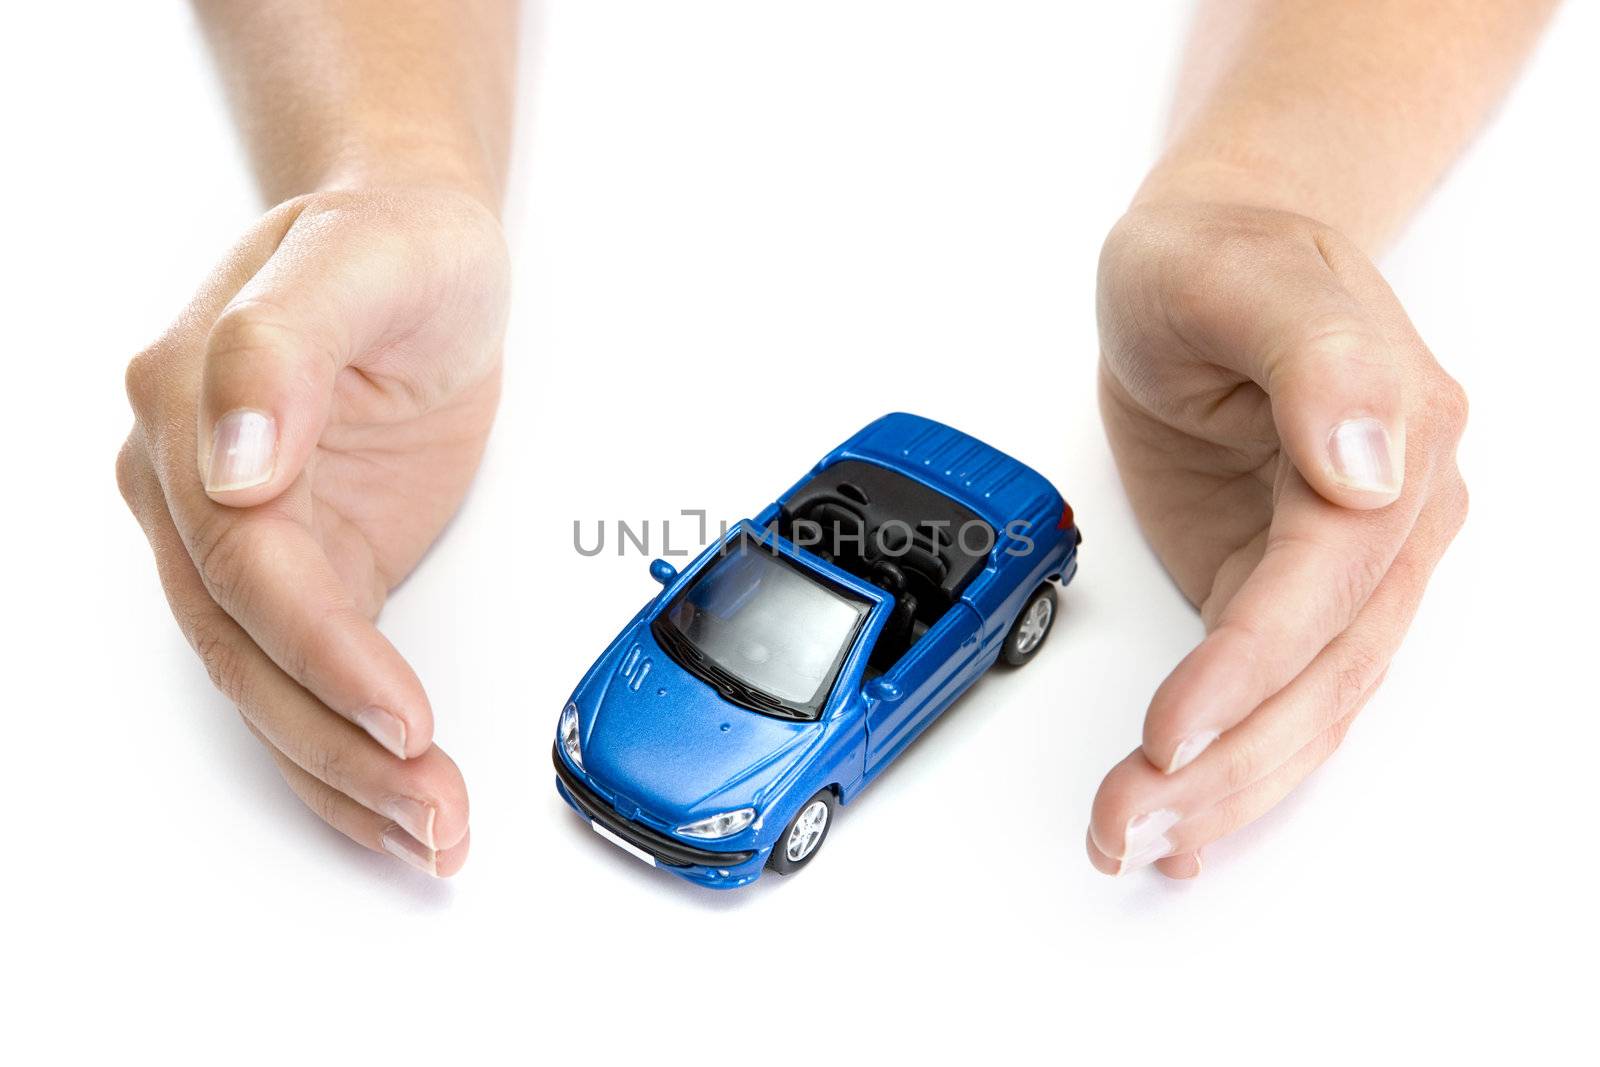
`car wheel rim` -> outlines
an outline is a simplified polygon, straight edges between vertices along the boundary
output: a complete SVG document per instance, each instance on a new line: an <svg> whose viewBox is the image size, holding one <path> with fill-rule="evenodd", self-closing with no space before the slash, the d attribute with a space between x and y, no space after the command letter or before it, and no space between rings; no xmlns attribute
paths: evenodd
<svg viewBox="0 0 1600 1067"><path fill-rule="evenodd" d="M819 799L810 803L796 819L786 842L785 853L789 862L797 862L804 859L812 853L820 842L828 820L828 806L825 801Z"/></svg>
<svg viewBox="0 0 1600 1067"><path fill-rule="evenodd" d="M1040 597L1030 605L1019 627L1017 649L1022 655L1031 652L1042 640L1049 627L1053 613L1053 607L1048 597Z"/></svg>

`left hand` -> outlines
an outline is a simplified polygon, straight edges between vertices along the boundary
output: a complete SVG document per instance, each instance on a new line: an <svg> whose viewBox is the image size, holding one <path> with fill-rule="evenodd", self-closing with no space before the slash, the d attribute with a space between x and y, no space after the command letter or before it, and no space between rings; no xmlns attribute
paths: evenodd
<svg viewBox="0 0 1600 1067"><path fill-rule="evenodd" d="M1251 207L1182 202L1135 208L1113 229L1102 252L1098 301L1102 349L1100 401L1111 445L1138 518L1164 564L1201 613L1209 634L1161 684L1148 709L1142 745L1110 771L1094 801L1087 846L1094 867L1112 875L1152 862L1169 877L1192 877L1200 871L1200 849L1267 812L1332 752L1380 681L1416 610L1429 575L1466 516L1466 493L1454 456L1467 412L1463 390L1438 366L1379 273L1352 243L1329 228L1300 215Z"/></svg>
<svg viewBox="0 0 1600 1067"><path fill-rule="evenodd" d="M487 439L497 400L508 287L505 244L493 212L467 192L443 186L342 188L298 197L273 209L247 233L164 337L131 361L126 380L136 423L117 460L118 485L149 539L172 611L196 653L303 802L346 837L434 875L452 875L465 862L469 844L467 793L461 770L434 741L434 714L419 678L373 622L387 596L437 538L467 490Z"/></svg>

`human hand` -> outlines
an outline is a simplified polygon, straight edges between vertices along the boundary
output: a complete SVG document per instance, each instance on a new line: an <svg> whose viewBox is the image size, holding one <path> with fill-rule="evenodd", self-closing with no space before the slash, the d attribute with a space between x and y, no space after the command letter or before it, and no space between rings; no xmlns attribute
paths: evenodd
<svg viewBox="0 0 1600 1067"><path fill-rule="evenodd" d="M1101 335L1100 399L1108 437L1136 514L1156 551L1185 594L1199 606L1209 634L1160 685L1148 709L1142 746L1110 771L1094 800L1087 849L1094 867L1112 875L1151 862L1170 877L1192 877L1200 870L1200 849L1264 814L1328 757L1379 683L1413 616L1431 572L1466 516L1466 491L1454 458L1466 413L1465 394L1437 364L1378 272L1350 241L1312 220L1286 212L1219 204L1169 203L1134 208L1113 229L1102 252L1097 300Z"/></svg>
<svg viewBox="0 0 1600 1067"><path fill-rule="evenodd" d="M129 363L126 384L136 423L116 462L119 487L151 543L171 610L213 679L269 750L290 787L322 818L355 841L440 876L460 869L468 850L468 800L459 768L433 742L433 714L418 677L372 623L390 590L412 569L458 506L479 461L495 410L508 289L507 255L496 217L470 196L435 187L315 193L277 206L249 231L165 335Z"/></svg>

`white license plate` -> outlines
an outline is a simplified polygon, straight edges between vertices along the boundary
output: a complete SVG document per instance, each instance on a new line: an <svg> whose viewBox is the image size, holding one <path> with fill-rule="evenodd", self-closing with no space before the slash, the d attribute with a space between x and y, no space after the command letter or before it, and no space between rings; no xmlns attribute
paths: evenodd
<svg viewBox="0 0 1600 1067"><path fill-rule="evenodd" d="M652 855L622 838L598 822L590 821L591 828L599 835L630 854L652 866L656 866L656 860Z"/></svg>

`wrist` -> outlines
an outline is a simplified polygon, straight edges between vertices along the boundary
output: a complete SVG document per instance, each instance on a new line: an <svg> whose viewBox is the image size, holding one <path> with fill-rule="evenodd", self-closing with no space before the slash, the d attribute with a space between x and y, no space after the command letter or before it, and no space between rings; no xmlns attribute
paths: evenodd
<svg viewBox="0 0 1600 1067"><path fill-rule="evenodd" d="M1190 203L1225 203L1302 212L1302 205L1309 197L1307 190L1299 189L1293 178L1274 165L1263 161L1246 164L1230 160L1210 157L1181 159L1163 158L1154 165L1136 192L1131 207Z"/></svg>
<svg viewBox="0 0 1600 1067"><path fill-rule="evenodd" d="M1164 206L1187 204L1218 204L1291 213L1333 227L1371 254L1378 251L1392 232L1395 221L1372 205L1352 201L1344 192L1339 175L1307 174L1287 160L1264 155L1245 160L1219 155L1195 156L1167 156L1153 167L1137 191L1129 207Z"/></svg>
<svg viewBox="0 0 1600 1067"><path fill-rule="evenodd" d="M503 194L503 176L485 148L432 137L395 135L370 140L334 152L320 171L309 179L308 188L317 192L385 187L434 188L466 194L499 218Z"/></svg>

